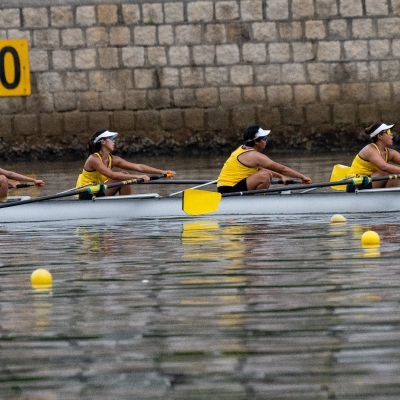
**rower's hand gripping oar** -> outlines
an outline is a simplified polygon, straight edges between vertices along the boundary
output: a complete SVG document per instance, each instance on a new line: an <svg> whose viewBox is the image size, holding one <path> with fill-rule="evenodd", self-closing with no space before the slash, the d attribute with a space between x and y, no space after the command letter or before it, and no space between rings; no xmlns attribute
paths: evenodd
<svg viewBox="0 0 400 400"><path fill-rule="evenodd" d="M144 179L140 178L137 179L133 179L112 183L108 185L104 184L99 184L86 188L82 189L78 189L74 191L64 192L53 195L46 196L40 197L24 200L12 202L0 203L0 208L4 208L33 203L47 200L51 200L70 196L82 194L83 193L96 194L100 192L109 188L113 188L120 187L126 185L130 185L144 182ZM173 176L170 174L165 174L163 175L150 177L150 180L154 180Z"/></svg>
<svg viewBox="0 0 400 400"><path fill-rule="evenodd" d="M182 201L182 210L186 213L192 215L198 215L210 213L217 211L222 197L247 196L257 194L261 194L278 193L283 191L282 188L274 188L270 189L264 189L240 192L224 193L213 192L193 189L184 190ZM372 178L365 176L344 179L334 182L330 182L296 185L290 186L290 190L297 190L317 188L332 186L352 184L356 186L364 186L373 181L389 180L394 179L399 179L400 175L387 175L389 176L376 177Z"/></svg>

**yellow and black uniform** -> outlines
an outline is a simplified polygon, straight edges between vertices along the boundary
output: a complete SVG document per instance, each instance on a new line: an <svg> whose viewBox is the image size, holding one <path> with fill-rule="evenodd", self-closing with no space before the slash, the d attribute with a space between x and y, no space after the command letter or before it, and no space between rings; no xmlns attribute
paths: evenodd
<svg viewBox="0 0 400 400"><path fill-rule="evenodd" d="M97 171L88 171L83 169L81 174L78 177L76 185L76 188L80 187L83 185L93 184L94 185L100 183L105 183L108 178ZM92 198L92 195L88 193L84 193L79 195L79 199L84 200ZM108 161L107 168L110 169L112 168L112 156L108 154ZM101 159L101 155L98 153L93 154L97 156Z"/></svg>
<svg viewBox="0 0 400 400"><path fill-rule="evenodd" d="M361 176L365 175L371 177L371 175L379 170L379 168L375 166L375 164L363 159L357 154L352 163L348 175L351 176ZM355 188L354 185L351 184L347 186L346 192L354 192ZM388 162L389 154L387 147L385 150L386 154L385 155L385 161ZM375 143L371 143L377 150L380 154L380 151L378 147ZM364 187L359 188L365 189L372 188L371 182L368 186Z"/></svg>
<svg viewBox="0 0 400 400"><path fill-rule="evenodd" d="M241 146L232 153L225 163L219 175L217 184L217 188L220 193L224 193L238 191L247 191L246 178L258 171L258 167L249 167L242 164L238 159L239 156L244 153L250 151L257 151L252 148L246 149Z"/></svg>

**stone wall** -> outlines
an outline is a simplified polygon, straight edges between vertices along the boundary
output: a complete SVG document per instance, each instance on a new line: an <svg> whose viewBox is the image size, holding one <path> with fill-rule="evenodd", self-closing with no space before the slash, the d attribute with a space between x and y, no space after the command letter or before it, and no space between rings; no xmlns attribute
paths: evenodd
<svg viewBox="0 0 400 400"><path fill-rule="evenodd" d="M32 1L4 0L0 10L0 39L27 38L29 42L32 94L26 97L0 97L0 154L29 154L37 157L62 154L83 154L88 137L97 129L106 128L120 132L118 149L124 153L144 151L155 153L233 149L245 127L254 123L273 130L270 147L277 150L309 149L345 149L360 145L363 127L377 121L395 123L399 121L398 105L400 97L400 0L291 0L117 1L107 4L103 1Z"/></svg>

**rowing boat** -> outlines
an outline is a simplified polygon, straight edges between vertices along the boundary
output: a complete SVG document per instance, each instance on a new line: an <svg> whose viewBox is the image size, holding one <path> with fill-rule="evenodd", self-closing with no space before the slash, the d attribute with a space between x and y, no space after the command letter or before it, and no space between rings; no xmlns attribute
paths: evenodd
<svg viewBox="0 0 400 400"><path fill-rule="evenodd" d="M0 224L57 221L73 221L78 224L88 222L104 222L108 219L113 221L158 218L201 218L186 214L182 208L182 197L161 196L156 193L150 193L126 196L100 197L90 201L81 201L75 198L49 200L33 203L23 204L16 204L21 200L30 199L26 196L9 198L16 203L14 207L0 208ZM286 190L275 193L259 194L248 196L222 197L217 210L206 216L227 217L237 216L244 217L296 214L336 214L383 212L400 212L400 188L389 188L387 189L377 189L363 190L353 193L338 192L333 190L324 192L310 191L306 190L302 192Z"/></svg>

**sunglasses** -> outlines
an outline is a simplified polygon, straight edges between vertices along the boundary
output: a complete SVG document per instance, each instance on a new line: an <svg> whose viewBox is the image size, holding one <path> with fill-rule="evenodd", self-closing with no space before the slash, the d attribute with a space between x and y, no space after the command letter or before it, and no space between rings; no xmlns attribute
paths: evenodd
<svg viewBox="0 0 400 400"><path fill-rule="evenodd" d="M115 140L115 137L113 136L111 136L107 138L110 140L113 141Z"/></svg>

